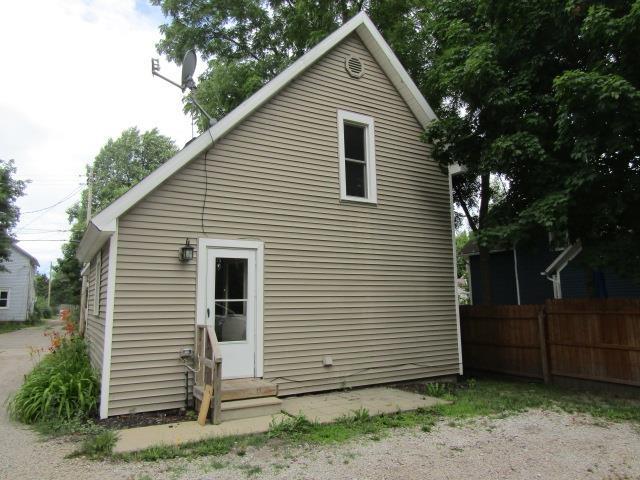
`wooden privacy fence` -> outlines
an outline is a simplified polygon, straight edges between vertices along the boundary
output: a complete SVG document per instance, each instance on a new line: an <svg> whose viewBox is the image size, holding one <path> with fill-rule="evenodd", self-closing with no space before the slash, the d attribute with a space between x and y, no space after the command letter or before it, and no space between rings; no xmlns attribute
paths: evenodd
<svg viewBox="0 0 640 480"><path fill-rule="evenodd" d="M543 305L461 306L461 329L464 367L468 369L482 370L538 378L550 383L554 376L640 386L640 300L622 299L570 299L566 300L549 300Z"/></svg>

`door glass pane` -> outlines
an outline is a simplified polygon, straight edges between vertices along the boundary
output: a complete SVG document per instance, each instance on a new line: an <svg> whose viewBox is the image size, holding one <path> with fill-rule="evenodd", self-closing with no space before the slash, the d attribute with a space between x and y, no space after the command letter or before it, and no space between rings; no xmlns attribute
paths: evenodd
<svg viewBox="0 0 640 480"><path fill-rule="evenodd" d="M216 301L215 308L215 330L217 338L220 342L239 341L246 341L246 325L247 321L246 310L246 301L242 301L226 302Z"/></svg>
<svg viewBox="0 0 640 480"><path fill-rule="evenodd" d="M246 341L247 310L247 277L248 263L247 259L217 258L215 268L215 331L220 342L239 341Z"/></svg>
<svg viewBox="0 0 640 480"><path fill-rule="evenodd" d="M215 299L242 299L246 298L247 259L242 258L238 259L232 258L216 258L215 289Z"/></svg>
<svg viewBox="0 0 640 480"><path fill-rule="evenodd" d="M347 160L345 163L346 169L345 173L346 175L346 193L348 196L359 197L366 197L365 182L365 171L366 167L364 163L351 161Z"/></svg>

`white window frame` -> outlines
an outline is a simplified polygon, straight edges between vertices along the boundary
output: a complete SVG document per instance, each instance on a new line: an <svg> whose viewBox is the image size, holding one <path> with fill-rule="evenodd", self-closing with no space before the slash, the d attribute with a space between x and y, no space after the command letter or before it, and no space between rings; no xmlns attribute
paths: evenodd
<svg viewBox="0 0 640 480"><path fill-rule="evenodd" d="M93 310L93 315L99 315L100 309L101 274L102 264L102 253L103 252L99 251L96 256L96 263L94 280L95 282L94 287Z"/></svg>
<svg viewBox="0 0 640 480"><path fill-rule="evenodd" d="M375 153L375 137L374 118L349 111L341 110L337 110L338 141L340 185L340 200L377 204L376 168ZM365 127L365 172L366 176L365 183L365 197L348 196L346 192L346 164L344 141L344 127L345 123Z"/></svg>
<svg viewBox="0 0 640 480"><path fill-rule="evenodd" d="M0 293L3 292L7 292L7 302L6 306L0 306L0 309L6 309L10 308L10 299L11 295L10 290L9 288L0 287Z"/></svg>

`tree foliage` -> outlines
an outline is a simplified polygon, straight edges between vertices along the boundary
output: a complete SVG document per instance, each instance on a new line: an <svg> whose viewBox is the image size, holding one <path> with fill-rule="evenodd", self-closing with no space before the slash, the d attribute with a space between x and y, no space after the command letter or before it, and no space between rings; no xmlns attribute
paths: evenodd
<svg viewBox="0 0 640 480"><path fill-rule="evenodd" d="M15 165L13 160L5 161L0 159L0 271L4 271L6 268L3 264L9 257L11 244L14 240L12 233L13 228L17 225L20 214L18 207L16 205L16 200L24 194L24 190L26 186L26 182L15 178L16 170Z"/></svg>
<svg viewBox="0 0 640 480"><path fill-rule="evenodd" d="M93 164L87 167L87 177L92 185L92 216L97 214L175 154L177 150L173 140L162 135L155 128L141 134L137 128L133 127L126 130L116 139L110 138L95 158ZM53 304L68 303L79 304L81 286L80 277L81 264L75 257L78 244L84 233L87 221L87 210L89 191L88 187L83 190L80 201L67 210L71 225L70 240L62 246L62 256L54 268L52 290L52 300Z"/></svg>
<svg viewBox="0 0 640 480"><path fill-rule="evenodd" d="M640 217L633 211L640 200L640 102L640 71L635 60L640 23L640 1L566 1L548 0L499 2L488 0L428 0L422 26L430 34L430 63L423 76L423 89L441 118L427 130L427 139L435 144L434 155L443 165L457 161L469 167L469 174L457 183L460 202L474 200L480 176L497 172L507 179L510 189L488 212L478 239L481 245L493 245L505 240L524 241L541 228L560 234L567 231L571 240L581 239L585 252L584 260L592 267L612 266L618 271L640 277L640 257L632 245L640 241Z"/></svg>
<svg viewBox="0 0 640 480"><path fill-rule="evenodd" d="M48 294L49 279L46 274L40 273L36 273L35 278L35 287L36 297L41 298L47 298Z"/></svg>

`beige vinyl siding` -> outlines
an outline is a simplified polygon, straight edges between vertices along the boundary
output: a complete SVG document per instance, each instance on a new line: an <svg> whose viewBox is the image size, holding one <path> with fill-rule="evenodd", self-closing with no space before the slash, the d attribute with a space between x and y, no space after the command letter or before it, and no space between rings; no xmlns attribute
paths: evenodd
<svg viewBox="0 0 640 480"><path fill-rule="evenodd" d="M429 147L420 141L422 129L397 92L358 38L351 36L220 141L203 156L190 163L120 218L115 302L109 415L184 406L184 371L178 359L179 348L192 345L196 305L196 261L181 265L177 251L187 238L256 239L264 242L264 377L279 383L281 395L457 373L459 367L454 292L448 180L429 156ZM338 108L374 117L375 129L378 205L339 202L337 114ZM349 53L361 56L368 72L362 79L351 79L344 69L344 59ZM324 354L333 356L334 366L329 369L321 365Z"/></svg>
<svg viewBox="0 0 640 480"><path fill-rule="evenodd" d="M90 268L88 272L87 319L85 338L87 342L92 366L100 372L102 367L106 310L106 305L109 257L109 242L107 242L91 261ZM95 286L96 278L100 283L100 292L99 296L100 306L98 315L94 315L95 295ZM100 275L96 277L97 256L101 255L101 268Z"/></svg>

